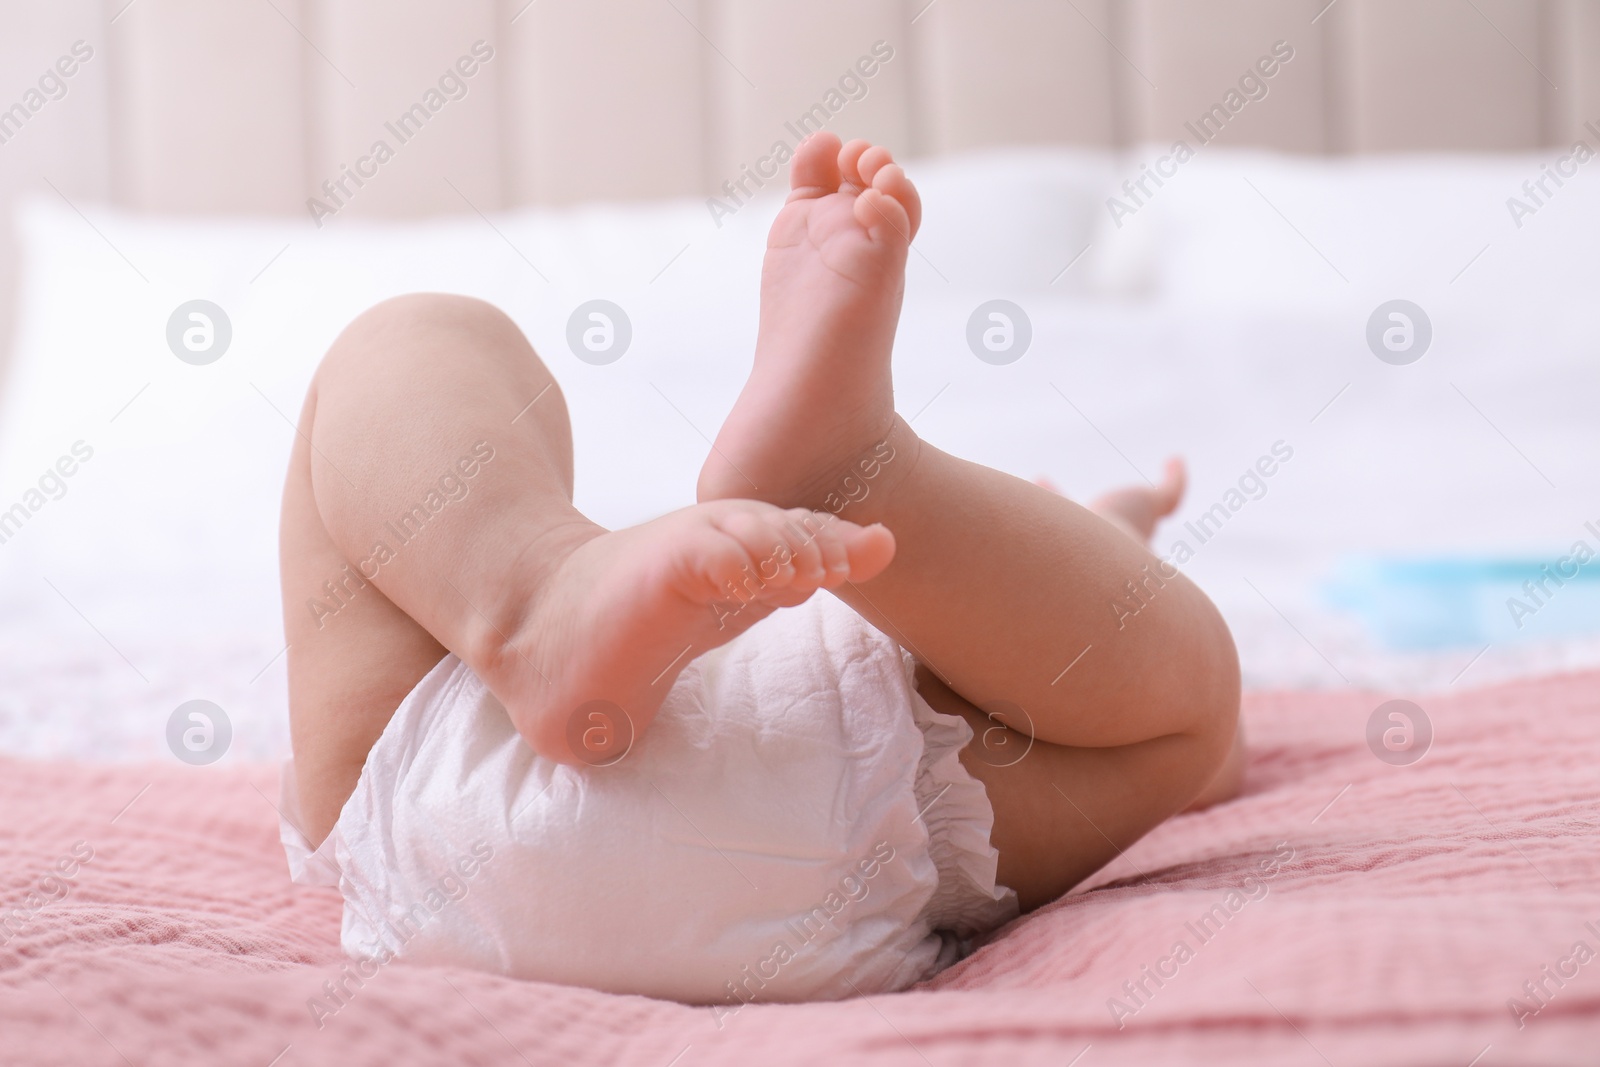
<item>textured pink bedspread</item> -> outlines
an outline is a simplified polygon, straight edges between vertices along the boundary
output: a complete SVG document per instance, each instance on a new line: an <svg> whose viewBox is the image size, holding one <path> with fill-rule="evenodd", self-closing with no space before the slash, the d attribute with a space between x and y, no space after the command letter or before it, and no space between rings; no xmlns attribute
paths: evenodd
<svg viewBox="0 0 1600 1067"><path fill-rule="evenodd" d="M1247 703L1250 761L1245 797L1209 812L1175 819L1134 847L1092 887L1014 923L969 960L907 994L834 1004L747 1007L720 1026L708 1009L398 964L380 970L318 1027L308 1003L339 970L337 894L290 886L276 839L276 771L0 764L0 924L18 908L0 936L0 1060L8 1064L180 1064L607 1063L686 1067L704 1064L1168 1064L1595 1064L1600 1058L1600 943L1600 676L1589 673L1421 699L1437 733L1431 752L1409 768L1383 764L1365 746L1366 719L1383 697L1362 693L1253 695ZM46 878L60 861L69 867L90 848L67 890Z"/></svg>

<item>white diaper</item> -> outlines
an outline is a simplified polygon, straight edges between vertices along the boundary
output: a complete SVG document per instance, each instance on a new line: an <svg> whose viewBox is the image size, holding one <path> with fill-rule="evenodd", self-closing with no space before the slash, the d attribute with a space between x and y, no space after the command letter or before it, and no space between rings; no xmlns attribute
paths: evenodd
<svg viewBox="0 0 1600 1067"><path fill-rule="evenodd" d="M561 766L535 755L516 733L504 708L469 668L448 655L408 694L374 747L330 837L313 853L298 829L292 763L284 773L282 838L295 882L339 886L344 898L342 947L369 968L391 960L473 967L517 977L714 1005L835 998L903 989L959 959L973 939L1019 914L1014 891L997 885L991 805L956 756L973 735L965 720L933 711L914 689L912 658L833 597L820 593L800 607L780 611L731 643L688 664L651 725L618 763L603 767Z"/></svg>

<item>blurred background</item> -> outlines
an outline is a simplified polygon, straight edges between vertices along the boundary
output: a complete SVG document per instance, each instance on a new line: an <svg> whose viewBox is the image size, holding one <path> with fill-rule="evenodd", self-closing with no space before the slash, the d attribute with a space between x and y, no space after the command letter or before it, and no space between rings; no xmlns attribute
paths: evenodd
<svg viewBox="0 0 1600 1067"><path fill-rule="evenodd" d="M440 122L349 201L350 218L410 218L532 205L715 194L786 132L881 40L893 51L835 123L915 158L1019 144L1106 150L1178 139L1279 40L1295 57L1270 85L1271 105L1247 108L1228 125L1224 146L1267 148L1312 158L1400 152L1522 152L1568 145L1600 111L1600 6L1590 0L880 0L589 0L57 0L4 0L0 61L7 77L0 207L37 190L148 213L302 215L325 181L361 156L476 41L490 42L496 53ZM22 101L29 88L80 40L94 55L38 108ZM0 251L7 290L15 290L16 236L7 222Z"/></svg>
<svg viewBox="0 0 1600 1067"><path fill-rule="evenodd" d="M1599 662L1600 492L1592 434L1600 384L1595 312L1600 185L1600 0L341 0L0 0L0 751L101 758L160 755L171 710L188 699L213 700L231 716L237 753L271 759L286 752L282 630L275 553L277 495L306 381L337 330L377 299L418 288L473 293L506 308L557 373L574 414L580 507L616 526L692 502L694 474L749 367L761 246L799 136L819 126L889 144L923 188L928 213L911 264L895 367L900 410L934 444L1025 477L1047 475L1077 498L1157 475L1168 454L1189 458L1191 495L1154 545L1202 582L1233 624L1254 687L1361 687L1398 695ZM599 299L628 322L626 347L598 354L568 341Z"/></svg>

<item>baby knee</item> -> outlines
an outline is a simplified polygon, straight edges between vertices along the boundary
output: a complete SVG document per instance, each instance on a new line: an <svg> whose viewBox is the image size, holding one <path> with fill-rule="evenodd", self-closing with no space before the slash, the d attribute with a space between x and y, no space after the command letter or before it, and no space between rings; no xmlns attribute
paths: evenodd
<svg viewBox="0 0 1600 1067"><path fill-rule="evenodd" d="M1240 728L1240 686L1237 659L1230 640L1227 646L1228 656L1218 655L1217 661L1192 686L1188 709L1192 724L1183 736L1184 753L1181 771L1175 776L1184 782L1179 792L1187 792L1191 798L1183 810L1193 811L1226 801L1237 795L1242 781L1243 757L1242 734Z"/></svg>
<svg viewBox="0 0 1600 1067"><path fill-rule="evenodd" d="M474 297L448 293L420 292L392 297L373 306L356 318L344 333L348 335L366 336L394 331L416 334L442 329L501 334L509 332L520 335L520 331L506 314L494 305Z"/></svg>
<svg viewBox="0 0 1600 1067"><path fill-rule="evenodd" d="M444 338L463 360L472 352L491 354L509 351L528 352L527 342L514 322L502 311L484 300L456 294L423 292L401 295L382 301L357 316L336 339L319 366L317 376L320 383L335 382L348 378L365 382L377 364L390 374L410 354L426 362L437 359L436 345L427 343L430 338ZM502 343L462 344L462 340L473 338Z"/></svg>
<svg viewBox="0 0 1600 1067"><path fill-rule="evenodd" d="M1241 676L1237 653L1231 634L1219 618L1216 646L1211 655L1210 669L1205 676L1205 683L1198 689L1201 703L1199 732L1204 736L1209 763L1219 771L1226 763L1235 746L1241 707Z"/></svg>

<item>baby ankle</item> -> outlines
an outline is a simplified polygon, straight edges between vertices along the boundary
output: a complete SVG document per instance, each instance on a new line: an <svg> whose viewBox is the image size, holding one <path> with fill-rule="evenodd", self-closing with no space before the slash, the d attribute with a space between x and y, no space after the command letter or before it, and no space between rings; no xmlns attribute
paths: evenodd
<svg viewBox="0 0 1600 1067"><path fill-rule="evenodd" d="M889 426L874 443L853 459L823 478L817 480L800 495L806 506L863 525L871 524L882 515L888 500L911 473L921 455L922 441L899 415L895 413Z"/></svg>

